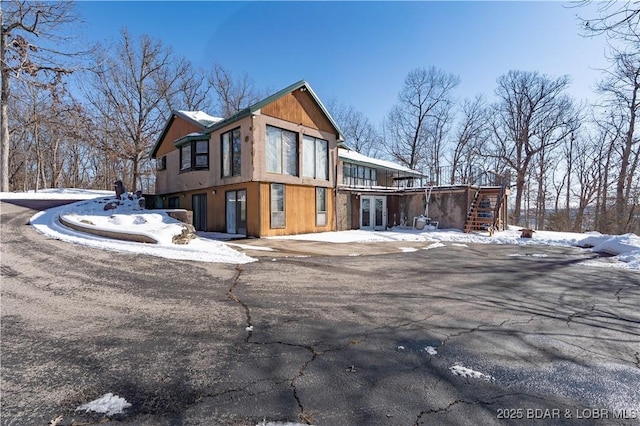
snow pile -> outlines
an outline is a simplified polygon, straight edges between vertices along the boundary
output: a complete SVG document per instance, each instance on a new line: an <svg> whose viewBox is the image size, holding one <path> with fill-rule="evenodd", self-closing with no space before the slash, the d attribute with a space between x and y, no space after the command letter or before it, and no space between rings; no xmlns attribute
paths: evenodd
<svg viewBox="0 0 640 426"><path fill-rule="evenodd" d="M103 413L109 416L123 413L123 410L131 406L125 399L111 393L107 393L98 399L82 405L76 408L76 411L81 411L83 410L87 412L92 411L99 413Z"/></svg>
<svg viewBox="0 0 640 426"><path fill-rule="evenodd" d="M453 375L461 376L467 378L484 379L482 380L491 381L495 379L491 376L460 365L456 364L449 368Z"/></svg>
<svg viewBox="0 0 640 426"><path fill-rule="evenodd" d="M592 233L578 243L579 247L590 247L593 252L611 254L621 261L627 263L628 267L635 269L640 269L640 238L634 234L627 234L619 236L604 235L597 233Z"/></svg>
<svg viewBox="0 0 640 426"><path fill-rule="evenodd" d="M97 199L75 203L62 211L58 214L66 221L81 226L89 226L95 230L116 231L121 233L147 236L155 240L160 244L172 244L173 237L182 233L183 227L181 222L169 216L166 212L159 210L152 213L139 205L142 199L138 199L134 196L125 196L122 201L114 197Z"/></svg>
<svg viewBox="0 0 640 426"><path fill-rule="evenodd" d="M127 196L122 200L112 197L95 198L91 200L78 202L39 212L32 217L30 223L35 229L51 238L95 248L148 255L172 259L222 263L241 264L252 262L256 260L231 248L223 242L196 238L184 245L172 244L173 237L180 234L184 228L182 223L168 216L167 212L160 210L150 211L140 207L139 200ZM158 244L149 244L111 239L73 230L61 224L59 217L74 224L99 230L148 236L158 242ZM105 210L106 205L111 206Z"/></svg>

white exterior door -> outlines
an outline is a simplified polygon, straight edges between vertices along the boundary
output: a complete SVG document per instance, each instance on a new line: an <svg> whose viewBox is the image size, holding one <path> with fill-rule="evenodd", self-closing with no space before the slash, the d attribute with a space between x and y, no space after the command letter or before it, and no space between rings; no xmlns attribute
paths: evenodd
<svg viewBox="0 0 640 426"><path fill-rule="evenodd" d="M386 196L360 196L360 228L366 230L382 230L386 229L387 221Z"/></svg>

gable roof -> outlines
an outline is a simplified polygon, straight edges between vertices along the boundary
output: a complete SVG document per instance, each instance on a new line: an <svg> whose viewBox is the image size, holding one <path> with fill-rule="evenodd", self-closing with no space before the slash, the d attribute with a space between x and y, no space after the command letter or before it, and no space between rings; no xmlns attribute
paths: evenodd
<svg viewBox="0 0 640 426"><path fill-rule="evenodd" d="M150 158L154 158L159 148L161 143L169 129L175 118L179 117L193 124L203 130L216 123L223 120L223 118L211 116L202 111L173 110L170 117L157 140L151 152Z"/></svg>
<svg viewBox="0 0 640 426"><path fill-rule="evenodd" d="M417 171L395 163L386 160L382 160L366 156L355 151L342 148L338 148L338 152L339 158L345 162L367 166L377 168L381 168L405 173L413 176L420 177L424 175Z"/></svg>
<svg viewBox="0 0 640 426"><path fill-rule="evenodd" d="M344 137L339 127L308 83L304 80L301 80L293 84L244 109L233 115L206 128L203 132L206 133L211 133L222 127L253 114L265 106L273 102L294 91L304 87L327 118L337 133L337 141L339 145L344 141Z"/></svg>

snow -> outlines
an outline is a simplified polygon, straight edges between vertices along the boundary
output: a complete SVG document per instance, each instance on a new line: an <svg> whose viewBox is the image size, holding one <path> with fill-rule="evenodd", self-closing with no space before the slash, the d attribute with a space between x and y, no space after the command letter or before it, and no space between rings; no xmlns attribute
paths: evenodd
<svg viewBox="0 0 640 426"><path fill-rule="evenodd" d="M634 234L617 235L605 235L594 232L582 233L543 231L536 231L533 238L521 238L520 228L512 227L508 230L494 233L493 237L485 233L464 233L458 230L442 229L433 231L425 230L419 230L408 227L395 227L390 230L384 231L376 231L356 230L271 237L266 237L272 239L285 239L323 242L340 244L353 243L388 242L420 242L431 243L422 249L431 249L449 246L465 247L469 244L491 244L525 246L558 246L587 248L597 253L604 253L612 255L616 263L604 262L583 262L591 266L613 266L640 270L640 238ZM515 253L509 256L545 257L549 255L541 253L525 254ZM411 251L404 247L399 247L401 251Z"/></svg>
<svg viewBox="0 0 640 426"><path fill-rule="evenodd" d="M206 127L210 126L218 122L223 120L223 118L217 117L212 116L202 111L189 111L181 110L177 112L199 123Z"/></svg>
<svg viewBox="0 0 640 426"><path fill-rule="evenodd" d="M458 364L456 364L449 368L453 375L461 376L466 378L483 379L481 380L491 381L495 379L491 376L463 366Z"/></svg>
<svg viewBox="0 0 640 426"><path fill-rule="evenodd" d="M157 256L173 259L239 264L257 261L236 249L274 251L269 247L219 241L242 236L198 231L197 237L184 245L172 244L172 237L182 231L182 225L162 210L146 210L139 207L138 200L125 200L113 210L104 210L105 205L116 200L113 191L99 191L75 189L44 189L37 192L9 193L0 193L0 199L81 199L86 200L40 212L32 217L31 224L40 232L52 238L96 248ZM583 266L618 267L640 270L640 237L633 234L617 235L606 235L594 232L582 233L536 231L533 238L521 238L520 228L514 227L490 236L486 233L465 233L452 229L419 230L408 227L395 227L386 231L355 230L271 237L265 239L314 241L338 244L400 242L425 243L424 250L443 248L449 246L465 248L470 244L495 244L521 246L552 246L581 247L597 253L604 253L614 256L605 262L595 260L582 262ZM143 235L156 240L159 244L147 244L110 239L72 230L62 225L58 219L61 215L65 221L101 230ZM543 253L520 253L516 252L507 256L542 258L549 256ZM410 253L421 248L401 246L399 252ZM346 256L359 256L356 252Z"/></svg>
<svg viewBox="0 0 640 426"><path fill-rule="evenodd" d="M172 259L237 264L249 263L257 260L233 249L223 242L200 238L196 238L183 245L172 243L173 236L181 234L183 227L181 222L168 216L164 210L146 210L140 207L137 199L118 200L114 197L102 197L74 203L39 212L32 217L30 223L38 231L52 238L85 246L122 252L137 253ZM117 232L122 234L143 235L157 241L157 245L111 239L70 229L60 223L59 217L73 224L101 231ZM120 203L113 209L105 210L105 206L116 202Z"/></svg>
<svg viewBox="0 0 640 426"><path fill-rule="evenodd" d="M432 346L426 346L424 349L425 352L430 355L437 355L437 348Z"/></svg>
<svg viewBox="0 0 640 426"><path fill-rule="evenodd" d="M378 159L366 156L355 151L348 150L343 148L339 148L338 153L339 157L346 160L350 160L355 162L368 164L370 165L379 166L387 169L400 171L411 174L417 176L421 176L421 173L419 172L392 162Z"/></svg>
<svg viewBox="0 0 640 426"><path fill-rule="evenodd" d="M37 191L19 192L4 192L0 193L0 200L5 199L41 199L45 200L49 199L58 200L73 200L90 199L102 196L111 196L115 195L115 191L76 189L42 189Z"/></svg>
<svg viewBox="0 0 640 426"><path fill-rule="evenodd" d="M99 413L103 413L109 416L116 414L121 414L127 408L131 406L125 399L111 393L107 393L98 399L82 405L76 408L76 411L81 411L83 410L87 412L92 411Z"/></svg>

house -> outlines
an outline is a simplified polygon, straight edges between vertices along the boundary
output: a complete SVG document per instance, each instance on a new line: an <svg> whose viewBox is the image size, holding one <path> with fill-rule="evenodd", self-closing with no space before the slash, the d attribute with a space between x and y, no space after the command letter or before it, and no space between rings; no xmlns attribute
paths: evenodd
<svg viewBox="0 0 640 426"><path fill-rule="evenodd" d="M354 229L381 230L398 225L410 226L419 215L429 216L443 227L472 231L506 226L506 199L508 191L504 185L479 186L468 182L455 185L442 185L419 172L388 161L365 156L349 149L339 128L308 83L302 80L225 119L210 116L200 111L173 111L150 156L157 161L156 194L162 208L179 208L193 211L193 224L196 230L260 237Z"/></svg>
<svg viewBox="0 0 640 426"><path fill-rule="evenodd" d="M193 224L196 230L220 232L259 237L336 230L335 202L336 173L338 158L337 151L344 139L339 128L307 82L300 81L227 118L220 119L198 112L174 111L153 149L151 156L157 161L156 195L160 197L163 208L181 208L193 211Z"/></svg>
<svg viewBox="0 0 640 426"><path fill-rule="evenodd" d="M411 187L420 188L425 181L425 175L392 162L369 157L345 148L339 148L339 163L336 199L338 223L338 230L356 229L373 230L383 230L388 227L407 223L399 202Z"/></svg>

